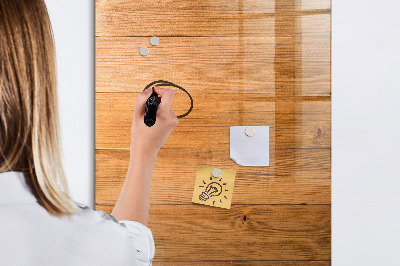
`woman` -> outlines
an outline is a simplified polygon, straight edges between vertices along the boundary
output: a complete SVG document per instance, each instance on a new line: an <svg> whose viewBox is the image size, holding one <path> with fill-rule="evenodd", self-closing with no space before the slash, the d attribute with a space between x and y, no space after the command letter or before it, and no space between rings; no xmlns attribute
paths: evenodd
<svg viewBox="0 0 400 266"><path fill-rule="evenodd" d="M154 88L161 98L157 114L157 122L151 129L144 124L143 119L146 99L151 95L151 89L139 93L133 115L133 121L131 131L130 162L125 181L119 198L111 215L101 211L93 211L89 207L76 202L71 198L62 165L62 152L60 140L57 98L55 52L51 25L44 0L0 0L0 200L0 265L150 265L154 255L154 243L151 231L148 227L150 185L153 171L159 149L164 143L178 121L171 107L174 94L171 89Z"/></svg>

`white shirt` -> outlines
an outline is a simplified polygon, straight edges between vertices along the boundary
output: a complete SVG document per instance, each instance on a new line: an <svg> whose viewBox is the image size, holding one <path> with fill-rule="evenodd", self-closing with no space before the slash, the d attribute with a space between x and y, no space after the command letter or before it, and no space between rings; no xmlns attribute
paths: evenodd
<svg viewBox="0 0 400 266"><path fill-rule="evenodd" d="M124 220L119 220L101 210L95 211L84 205L78 205L80 210L69 219L65 217L59 218L51 215L39 204L27 185L22 172L11 171L0 174L0 265L141 265L151 265L155 250L154 242L151 230L139 222Z"/></svg>

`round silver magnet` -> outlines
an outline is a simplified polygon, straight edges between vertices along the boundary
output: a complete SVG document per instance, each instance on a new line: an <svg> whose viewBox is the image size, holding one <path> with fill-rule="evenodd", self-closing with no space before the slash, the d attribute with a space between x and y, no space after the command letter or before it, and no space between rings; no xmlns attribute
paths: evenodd
<svg viewBox="0 0 400 266"><path fill-rule="evenodd" d="M212 176L215 178L219 178L220 177L222 173L220 169L216 168L212 170Z"/></svg>
<svg viewBox="0 0 400 266"><path fill-rule="evenodd" d="M155 36L154 36L150 38L150 44L153 46L157 46L159 43L159 38Z"/></svg>
<svg viewBox="0 0 400 266"><path fill-rule="evenodd" d="M139 49L139 54L142 56L147 56L149 53L149 49L146 47L144 46Z"/></svg>
<svg viewBox="0 0 400 266"><path fill-rule="evenodd" d="M250 137L254 136L255 133L255 129L252 127L247 127L245 130L245 134Z"/></svg>

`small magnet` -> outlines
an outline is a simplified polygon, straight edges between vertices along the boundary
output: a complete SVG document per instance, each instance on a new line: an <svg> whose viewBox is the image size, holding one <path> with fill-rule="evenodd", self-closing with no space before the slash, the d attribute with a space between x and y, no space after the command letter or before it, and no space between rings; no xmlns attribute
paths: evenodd
<svg viewBox="0 0 400 266"><path fill-rule="evenodd" d="M222 173L220 169L216 168L212 170L212 176L215 178L219 178L220 177Z"/></svg>
<svg viewBox="0 0 400 266"><path fill-rule="evenodd" d="M254 136L255 133L255 129L252 127L247 127L245 130L245 134L250 137Z"/></svg>
<svg viewBox="0 0 400 266"><path fill-rule="evenodd" d="M153 46L157 46L159 43L159 38L155 36L154 36L150 38L150 44Z"/></svg>
<svg viewBox="0 0 400 266"><path fill-rule="evenodd" d="M142 56L147 56L149 52L149 49L146 47L144 46L139 49L139 54Z"/></svg>

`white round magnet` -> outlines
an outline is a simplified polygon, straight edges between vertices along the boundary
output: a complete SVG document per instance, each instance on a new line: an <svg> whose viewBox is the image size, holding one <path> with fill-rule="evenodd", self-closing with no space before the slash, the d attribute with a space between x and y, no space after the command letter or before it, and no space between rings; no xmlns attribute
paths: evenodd
<svg viewBox="0 0 400 266"><path fill-rule="evenodd" d="M254 136L255 133L255 129L252 127L247 127L245 130L245 134L250 137Z"/></svg>
<svg viewBox="0 0 400 266"><path fill-rule="evenodd" d="M159 38L155 36L154 36L150 38L150 44L153 46L157 46L159 43Z"/></svg>
<svg viewBox="0 0 400 266"><path fill-rule="evenodd" d="M212 170L212 176L215 178L219 178L220 177L222 173L220 169L216 168Z"/></svg>
<svg viewBox="0 0 400 266"><path fill-rule="evenodd" d="M144 46L145 47L141 47L139 50L139 54L142 56L147 56L149 53L149 49L148 48Z"/></svg>

